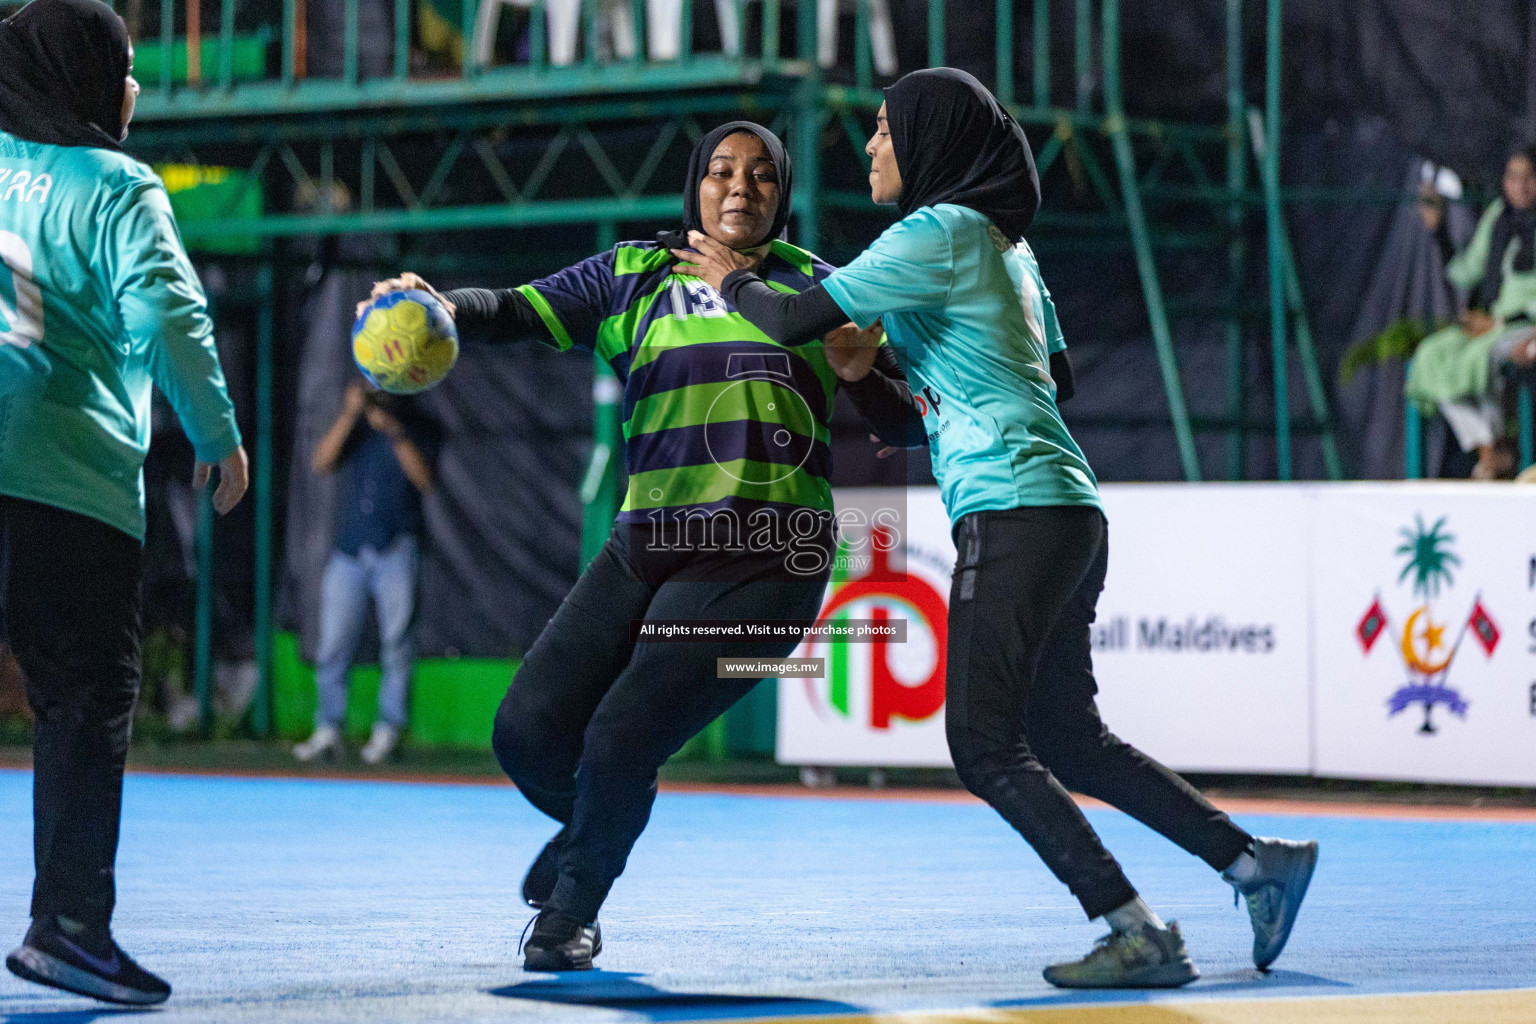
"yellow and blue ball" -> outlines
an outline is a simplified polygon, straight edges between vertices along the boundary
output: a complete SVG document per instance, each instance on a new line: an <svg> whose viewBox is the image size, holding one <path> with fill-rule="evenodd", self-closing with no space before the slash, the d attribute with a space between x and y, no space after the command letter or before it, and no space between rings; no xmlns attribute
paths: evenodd
<svg viewBox="0 0 1536 1024"><path fill-rule="evenodd" d="M381 390L397 394L414 394L432 387L444 378L456 362L459 346L455 325L442 304L427 292L412 289L387 293L369 304L355 322L352 331L353 354L358 367Z"/></svg>

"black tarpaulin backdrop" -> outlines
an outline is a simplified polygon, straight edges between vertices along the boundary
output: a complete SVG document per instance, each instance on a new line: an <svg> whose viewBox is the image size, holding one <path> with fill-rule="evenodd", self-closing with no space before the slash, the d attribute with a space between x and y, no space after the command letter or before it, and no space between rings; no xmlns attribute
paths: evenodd
<svg viewBox="0 0 1536 1024"><path fill-rule="evenodd" d="M418 610L420 652L502 656L527 649L574 579L579 552L580 507L577 492L591 443L591 358L566 357L533 343L463 349L457 368L444 383L419 399L421 409L443 428L435 491L424 499L423 555ZM345 471L319 478L309 473L309 456L338 413L346 384L357 372L351 360L349 337L354 302L367 295L374 276L356 271L331 270L305 302L303 319L308 328L299 372L288 506L288 537L282 598L282 619L301 630L306 654L313 658L321 575L334 543L337 505Z"/></svg>
<svg viewBox="0 0 1536 1024"><path fill-rule="evenodd" d="M1355 0L1287 0L1285 27L1285 130L1282 174L1285 185L1373 185L1411 192L1425 159L1454 168L1480 195L1493 195L1508 145L1532 135L1533 4L1528 0ZM437 493L426 501L427 544L420 599L420 651L494 655L525 649L575 578L581 518L576 493L590 447L591 357L524 346L466 352L457 372L424 403L446 428ZM1348 474L1372 479L1402 475L1401 366L1362 372L1348 389L1337 389L1334 372L1342 349L1404 316L1443 318L1455 311L1433 245L1411 205L1297 205L1286 211ZM1078 397L1064 410L1102 480L1180 479L1171 429L1112 430L1090 425L1102 416L1167 416L1135 265L1129 251L1084 255L1041 251L1044 276L1055 297L1078 370ZM308 453L335 413L351 365L345 341L352 302L366 292L370 274L331 270L304 305L302 367L290 366L295 394L282 618L313 642L319 577L332 542L336 483L308 476ZM1125 94L1133 115L1219 122L1225 117L1224 0L1160 0L1123 5ZM1187 400L1196 416L1225 412L1225 346L1219 321L1184 319L1173 326ZM951 61L993 82L992 6L949 5ZM1225 275L1223 254L1159 252L1158 265L1169 296L1219 300ZM1267 322L1248 323L1245 389L1254 418L1272 417ZM1072 4L1055 3L1053 87L1058 105L1072 105ZM903 69L925 62L925 0L893 2ZM1250 0L1245 35L1249 103L1263 102L1263 3ZM1247 300L1262 309L1264 302L1262 211L1255 211ZM840 464L867 459L863 439L845 413L835 446ZM1295 476L1321 478L1324 469L1315 439L1296 436ZM1274 474L1272 438L1257 432L1248 442L1250 476ZM1212 479L1223 473L1225 439L1209 432L1198 437L1204 471ZM1016 82L1030 83L1029 18L1019 18ZM1290 386L1294 418L1305 418L1305 388L1293 355ZM1452 223L1464 234L1475 211L1461 211ZM513 285L534 275L509 272L507 280L472 283ZM842 35L851 54L851 21Z"/></svg>

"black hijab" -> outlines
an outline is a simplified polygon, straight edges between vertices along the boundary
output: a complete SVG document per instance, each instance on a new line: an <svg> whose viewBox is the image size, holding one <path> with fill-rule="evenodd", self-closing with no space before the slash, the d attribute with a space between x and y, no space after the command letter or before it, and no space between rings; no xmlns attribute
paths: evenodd
<svg viewBox="0 0 1536 1024"><path fill-rule="evenodd" d="M0 24L0 129L28 141L53 145L94 147L121 150L124 84L129 72L129 36L123 20L100 0L34 0Z"/></svg>
<svg viewBox="0 0 1536 1024"><path fill-rule="evenodd" d="M738 133L754 134L762 141L775 168L779 182L779 201L773 222L764 241L778 238L786 226L792 210L792 163L780 139L769 129L749 121L732 121L715 128L704 136L691 152L684 189L684 225L681 232L664 232L658 235L658 244L666 248L689 249L686 235L689 230L705 232L700 210L699 187L708 172L708 166L716 149L725 138Z"/></svg>
<svg viewBox="0 0 1536 1024"><path fill-rule="evenodd" d="M1511 270L1521 273L1530 272L1536 265L1536 207L1519 210L1509 205L1506 198L1504 210L1494 224L1489 251L1483 277L1469 303L1472 308L1491 309L1496 302L1503 282L1504 258L1511 242L1518 240L1520 244L1512 261ZM1532 169L1536 172L1536 147L1521 147L1511 153L1509 160L1521 157L1528 161Z"/></svg>
<svg viewBox="0 0 1536 1024"><path fill-rule="evenodd" d="M980 82L966 72L951 67L913 71L885 90L887 119L902 184L898 207L903 217L924 206L948 203L972 208L988 217L1013 242L1021 241L1040 204L1039 182L1031 149L1021 129Z"/></svg>

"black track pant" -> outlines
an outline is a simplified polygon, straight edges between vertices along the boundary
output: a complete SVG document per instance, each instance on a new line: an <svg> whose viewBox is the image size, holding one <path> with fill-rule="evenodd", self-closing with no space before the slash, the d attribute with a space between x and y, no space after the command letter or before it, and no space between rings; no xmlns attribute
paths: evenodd
<svg viewBox="0 0 1536 1024"><path fill-rule="evenodd" d="M649 819L660 766L691 738L753 688L759 679L717 679L718 657L781 658L791 653L796 643L631 643L630 620L727 620L760 619L815 621L825 589L826 574L791 580L767 561L738 557L720 561L708 579L659 578L653 565L638 573L632 563L629 529L620 525L578 581L528 653L497 713L492 744L503 769L535 807L565 825L557 887L547 906L583 921L593 920Z"/></svg>
<svg viewBox="0 0 1536 1024"><path fill-rule="evenodd" d="M1093 919L1129 901L1137 894L1066 791L1073 790L1104 801L1129 814L1221 871L1245 849L1252 838L1174 773L1109 732L1097 714L1089 630L1107 569L1107 527L1099 510L1081 505L972 512L954 526L958 556L950 602L946 722L949 745L959 775L969 790L989 803L1027 840Z"/></svg>
<svg viewBox="0 0 1536 1024"><path fill-rule="evenodd" d="M36 718L34 746L34 846L36 873L31 915L62 914L94 925L107 926L115 903L114 864L119 834L123 774L132 717L141 677L140 610L141 543L94 518L27 501L0 496L0 596L9 642L25 675L28 698Z"/></svg>

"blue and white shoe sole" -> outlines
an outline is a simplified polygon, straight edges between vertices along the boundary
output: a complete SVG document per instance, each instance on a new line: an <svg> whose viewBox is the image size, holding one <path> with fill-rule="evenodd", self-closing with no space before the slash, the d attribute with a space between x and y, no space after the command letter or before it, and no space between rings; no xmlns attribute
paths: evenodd
<svg viewBox="0 0 1536 1024"><path fill-rule="evenodd" d="M1277 929L1271 950L1261 950L1256 940L1254 951L1255 966L1260 970L1267 970L1284 950L1315 871L1318 857L1318 846L1314 843L1307 847L1308 854L1301 871L1292 873L1286 883L1284 895L1284 913Z"/></svg>
<svg viewBox="0 0 1536 1024"><path fill-rule="evenodd" d="M6 960L6 966L14 975L28 981L107 1002L137 1006L155 1005L165 1001L170 993L149 993L118 984L69 964L35 948L23 945L11 953Z"/></svg>

